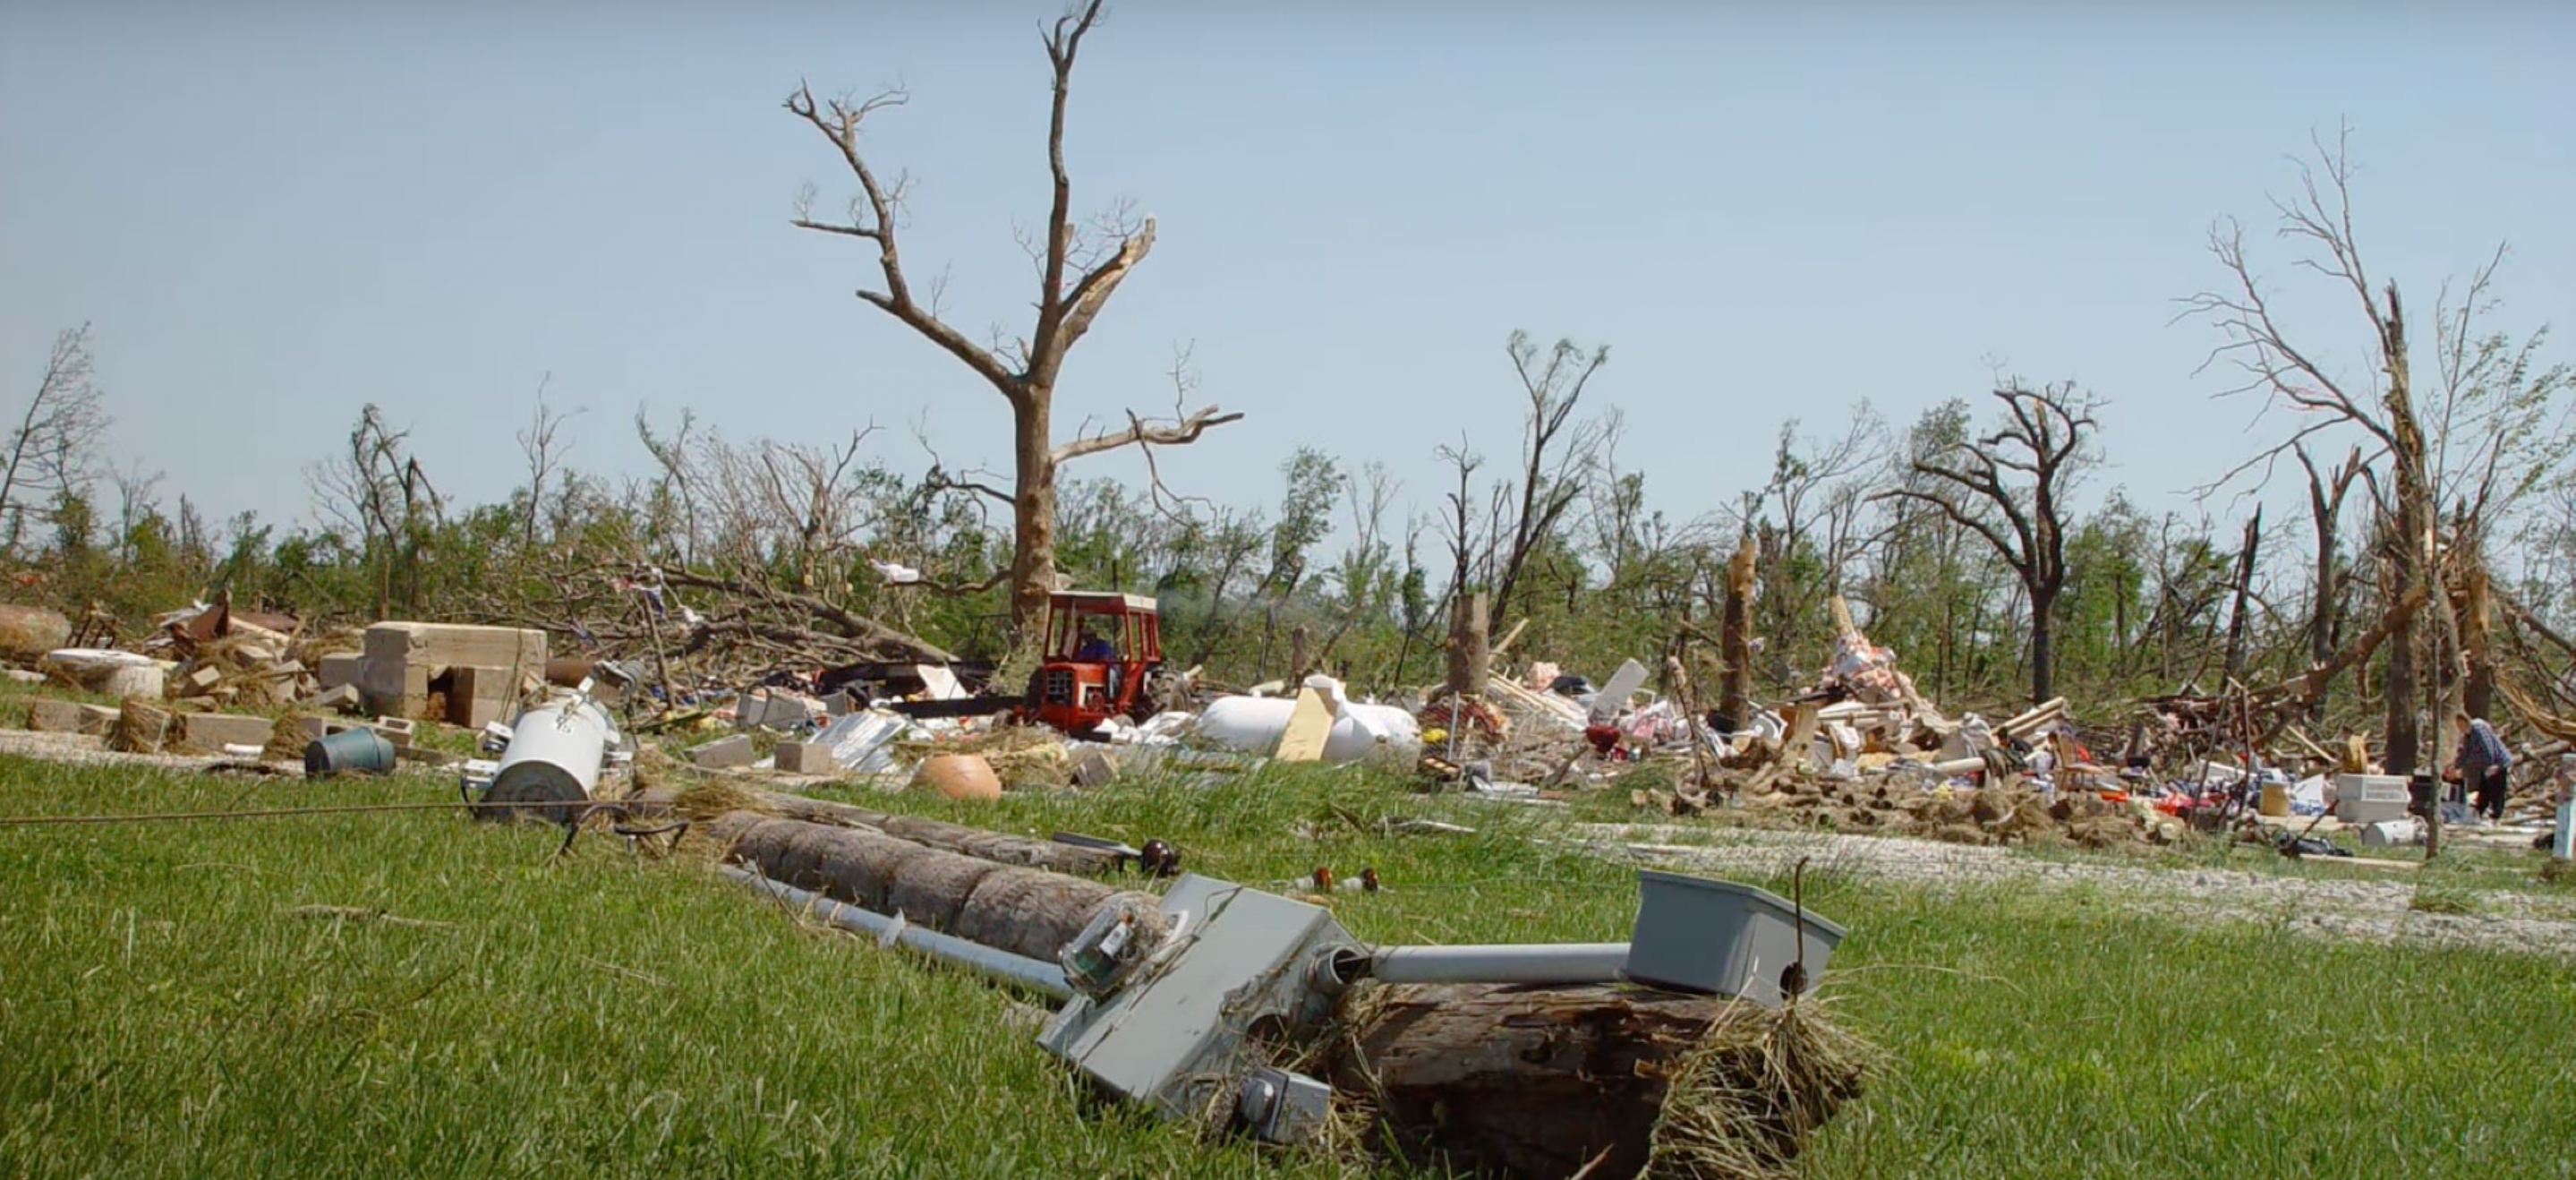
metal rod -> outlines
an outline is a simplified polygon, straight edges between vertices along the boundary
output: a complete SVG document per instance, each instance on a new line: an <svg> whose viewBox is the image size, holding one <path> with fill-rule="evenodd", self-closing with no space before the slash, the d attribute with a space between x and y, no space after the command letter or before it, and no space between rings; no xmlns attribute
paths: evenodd
<svg viewBox="0 0 2576 1180"><path fill-rule="evenodd" d="M1628 943L1591 943L1587 944L1511 944L1378 947L1371 954L1368 975L1384 983L1509 983L1564 984L1616 982L1621 978L1631 949Z"/></svg>
<svg viewBox="0 0 2576 1180"><path fill-rule="evenodd" d="M1074 995L1061 967L906 923L894 936L897 943L924 954L1059 998L1068 999ZM891 918L768 878L760 873L731 865L719 867L725 875L792 906L812 909L818 918L844 929L881 938L897 928Z"/></svg>

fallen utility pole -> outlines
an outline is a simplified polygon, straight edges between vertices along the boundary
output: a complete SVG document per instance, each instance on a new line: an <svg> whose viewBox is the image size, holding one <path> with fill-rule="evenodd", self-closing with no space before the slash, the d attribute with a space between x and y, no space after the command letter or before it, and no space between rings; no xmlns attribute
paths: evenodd
<svg viewBox="0 0 2576 1180"><path fill-rule="evenodd" d="M778 792L751 792L752 809L795 820L877 832L926 846L1004 864L1037 868L1083 876L1096 876L1115 872L1124 856L1120 852L1054 840L1037 839L909 815L879 811L850 804ZM643 797L652 804L713 819L695 811L690 793L656 790Z"/></svg>
<svg viewBox="0 0 2576 1180"><path fill-rule="evenodd" d="M1196 874L1180 875L1163 897L930 848L881 833L736 812L701 826L750 872L740 877L774 896L808 899L826 919L1067 999L1037 1037L1040 1045L1079 1069L1097 1089L1208 1133L1240 1131L1280 1144L1316 1141L1340 1104L1383 1114L1378 1148L1399 1156L1443 1156L1493 1172L1532 1177L1633 1174L1683 1127L1703 1127L1765 1160L1791 1159L1809 1130L1858 1089L1861 1062L1833 1054L1793 1084L1745 1057L1722 1076L1707 1072L1717 1052L1836 1035L1793 1003L1819 976L1841 929L1759 889L1645 872L1636 940L1626 944L1371 948L1317 905ZM1806 1111L1784 1123L1763 1111Z"/></svg>
<svg viewBox="0 0 2576 1180"><path fill-rule="evenodd" d="M1139 936L1161 934L1161 900L1150 893L1123 889L1080 877L1003 863L936 848L881 832L735 812L706 824L705 833L728 850L727 858L755 868L772 880L885 915L901 914L908 923L1042 961L1052 960L1102 914L1125 915L1140 927Z"/></svg>

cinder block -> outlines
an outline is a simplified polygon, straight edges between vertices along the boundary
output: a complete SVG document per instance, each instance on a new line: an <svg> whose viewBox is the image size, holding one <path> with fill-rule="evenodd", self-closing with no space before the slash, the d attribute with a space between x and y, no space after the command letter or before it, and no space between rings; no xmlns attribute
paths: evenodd
<svg viewBox="0 0 2576 1180"><path fill-rule="evenodd" d="M274 722L266 717L210 713L182 714L179 744L186 750L218 751L227 745L266 746L274 729Z"/></svg>
<svg viewBox="0 0 2576 1180"><path fill-rule="evenodd" d="M524 673L515 677L509 669L468 666L453 666L447 670L446 721L450 724L476 729L507 716L517 695L513 688L527 679Z"/></svg>
<svg viewBox="0 0 2576 1180"><path fill-rule="evenodd" d="M836 774L840 769L829 746L822 743L780 743L775 752L775 769L785 773L816 775Z"/></svg>
<svg viewBox="0 0 2576 1180"><path fill-rule="evenodd" d="M425 664L406 664L398 660L369 657L362 666L358 684L366 709L380 714L408 718L419 717L428 707L433 669Z"/></svg>
<svg viewBox="0 0 2576 1180"><path fill-rule="evenodd" d="M541 673L547 662L547 636L540 630L482 626L401 622L387 622L368 627L363 642L365 655L372 661L391 661L438 670L458 666L513 668Z"/></svg>
<svg viewBox="0 0 2576 1180"><path fill-rule="evenodd" d="M363 708L364 702L363 697L356 685L344 683L327 689L315 697L315 706L322 708L345 712L354 712Z"/></svg>
<svg viewBox="0 0 2576 1180"><path fill-rule="evenodd" d="M343 686L354 686L360 683L365 657L357 653L340 653L322 656L319 661L318 677L322 688L326 691Z"/></svg>
<svg viewBox="0 0 2576 1180"><path fill-rule="evenodd" d="M398 749L407 748L412 744L416 727L415 721L407 718L380 716L368 725Z"/></svg>
<svg viewBox="0 0 2576 1180"><path fill-rule="evenodd" d="M813 716L817 702L800 694L773 688L755 690L739 698L736 705L736 723L738 728L747 729L765 727L784 730L804 724Z"/></svg>
<svg viewBox="0 0 2576 1180"><path fill-rule="evenodd" d="M34 731L97 735L105 733L117 717L118 711L112 708L75 702L50 699L38 699L30 702L28 728Z"/></svg>
<svg viewBox="0 0 2576 1180"><path fill-rule="evenodd" d="M756 752L750 736L746 734L738 734L691 748L689 752L692 763L704 769L729 769L750 766L756 759Z"/></svg>

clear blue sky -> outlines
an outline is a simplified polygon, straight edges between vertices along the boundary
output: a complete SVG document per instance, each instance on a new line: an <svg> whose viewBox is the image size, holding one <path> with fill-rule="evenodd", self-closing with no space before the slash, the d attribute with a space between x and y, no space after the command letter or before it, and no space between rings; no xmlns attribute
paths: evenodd
<svg viewBox="0 0 2576 1180"><path fill-rule="evenodd" d="M2437 284L2510 240L2505 326L2576 328L2576 8L2538 3L2177 5L1897 4L1290 5L1124 0L1088 45L1077 80L1070 154L1082 210L1130 196L1160 220L1159 245L1070 363L1061 420L1170 404L1162 373L1177 342L1194 341L1205 397L1252 416L1164 465L1186 489L1241 501L1276 498L1276 464L1297 442L1392 465L1427 505L1439 487L1433 448L1465 428L1488 453L1512 448L1516 394L1501 343L1515 327L1614 347L1595 394L1629 412L1624 464L1646 472L1655 504L1687 517L1760 480L1781 417L1830 426L1865 396L1900 424L1941 397L1982 395L1993 357L2036 379L2076 378L2107 396L2115 481L2157 506L2252 448L2245 407L2208 402L2220 382L2191 373L2215 337L2173 303L2220 277L2203 248L2213 218L2262 219L2312 131L2352 122L2365 247L2427 309ZM1034 282L1010 235L1042 218L1046 3L408 4L0 0L0 371L11 406L32 387L54 331L91 319L120 459L159 469L212 512L304 517L303 465L336 447L363 401L383 403L447 492L481 500L507 489L539 373L580 418L576 464L639 471L632 415L691 407L731 435L834 436L872 419L890 463L923 465L905 423L923 415L951 464L1007 458L1001 403L952 361L848 296L872 272L864 253L784 224L799 186L846 187L823 143L777 107L801 75L824 91L905 82L913 104L883 119L873 151L916 178L906 249L917 275L949 268L962 326L1024 320ZM2352 362L2364 346L2344 303L2275 262L2309 325ZM1078 474L1126 473L1126 460L1090 460Z"/></svg>

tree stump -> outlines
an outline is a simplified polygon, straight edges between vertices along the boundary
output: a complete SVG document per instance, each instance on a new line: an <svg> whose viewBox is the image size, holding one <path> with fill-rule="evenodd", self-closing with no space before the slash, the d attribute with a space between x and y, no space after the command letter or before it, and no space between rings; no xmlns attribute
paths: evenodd
<svg viewBox="0 0 2576 1180"><path fill-rule="evenodd" d="M1564 987L1483 984L1362 985L1342 1009L1348 1037L1329 1064L1336 1092L1374 1108L1377 1149L1420 1166L1446 1166L1485 1176L1532 1180L1787 1176L1804 1141L1843 1103L1857 1097L1870 1060L1866 1046L1811 1014L1713 998L1602 985Z"/></svg>

